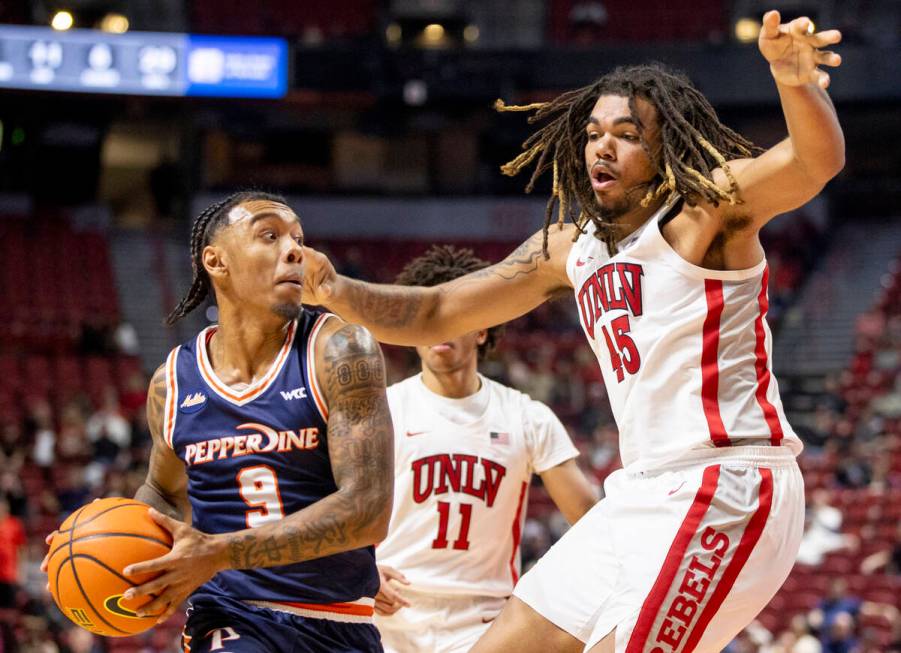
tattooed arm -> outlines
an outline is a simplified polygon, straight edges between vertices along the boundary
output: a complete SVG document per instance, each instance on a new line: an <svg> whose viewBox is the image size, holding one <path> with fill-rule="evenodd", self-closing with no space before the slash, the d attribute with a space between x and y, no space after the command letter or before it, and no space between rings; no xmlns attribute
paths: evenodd
<svg viewBox="0 0 901 653"><path fill-rule="evenodd" d="M147 396L146 413L149 427L152 437L152 446L147 476L144 482L136 492L135 498L152 506L162 513L180 521L190 521L190 505L187 499L187 476L183 464L163 439L163 418L166 395L166 386L165 365L158 367L151 380Z"/></svg>
<svg viewBox="0 0 901 653"><path fill-rule="evenodd" d="M570 284L565 269L575 227L568 225L564 229L551 228L549 236L549 259L544 258L542 250L542 232L536 233L500 263L437 286L426 288L371 284L338 275L325 256L309 248L304 248L305 266L304 303L323 305L350 322L364 325L382 342L405 345L427 345L453 338L468 332L501 324L528 312Z"/></svg>
<svg viewBox="0 0 901 653"><path fill-rule="evenodd" d="M266 567L290 564L372 545L385 538L390 517L393 494L393 429L386 399L384 364L378 344L365 329L332 319L324 327L317 341L316 360L320 385L324 388L329 409L328 428L328 449L337 491L295 513L256 528L223 534L203 533L164 514L151 512L152 519L172 533L174 542L171 552L153 560L132 565L124 571L127 576L156 573L157 577L124 593L126 598L153 595L153 599L137 611L139 615L159 615L158 623L166 620L196 588L222 570Z"/></svg>
<svg viewBox="0 0 901 653"><path fill-rule="evenodd" d="M374 544L384 539L387 532L393 497L393 428L386 398L384 363L379 345L364 328L334 319L327 322L317 342L316 363L328 406L328 451L338 491L283 520L228 535L228 567L246 568L287 564L329 555Z"/></svg>

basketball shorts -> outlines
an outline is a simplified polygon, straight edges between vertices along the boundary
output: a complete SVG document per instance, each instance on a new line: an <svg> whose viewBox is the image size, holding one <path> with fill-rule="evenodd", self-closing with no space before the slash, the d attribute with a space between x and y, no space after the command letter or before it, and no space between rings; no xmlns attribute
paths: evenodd
<svg viewBox="0 0 901 653"><path fill-rule="evenodd" d="M605 482L605 498L583 517L522 577L513 594L553 623L586 644L587 651L615 629L616 653L658 653L719 652L765 607L786 579L795 561L804 525L804 484L793 454L785 447L738 447L705 451L702 458L678 467L642 472L617 470Z"/></svg>
<svg viewBox="0 0 901 653"><path fill-rule="evenodd" d="M187 619L182 636L183 650L188 653L367 653L383 651L378 631L372 623L348 623L325 618L305 616L258 606L217 594L195 593L188 601Z"/></svg>
<svg viewBox="0 0 901 653"><path fill-rule="evenodd" d="M375 615L375 623L381 633L382 641L386 653L462 653L470 650L500 612L507 599L502 597L439 595L412 591L406 587L400 587L404 597L412 604L389 616Z"/></svg>

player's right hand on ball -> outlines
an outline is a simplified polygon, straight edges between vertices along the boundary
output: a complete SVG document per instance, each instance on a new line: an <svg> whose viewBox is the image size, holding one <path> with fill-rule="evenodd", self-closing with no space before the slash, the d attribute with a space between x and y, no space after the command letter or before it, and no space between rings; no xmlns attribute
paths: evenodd
<svg viewBox="0 0 901 653"><path fill-rule="evenodd" d="M303 251L303 264L304 276L302 300L305 305L326 305L334 292L337 274L333 265L325 255L305 245Z"/></svg>
<svg viewBox="0 0 901 653"><path fill-rule="evenodd" d="M410 583L402 573L392 567L384 565L378 565L380 581L380 586L379 591L375 598L375 612L380 615L385 616L391 616L403 607L408 607L411 605L408 600L404 598L393 584L394 582L406 585L410 585Z"/></svg>

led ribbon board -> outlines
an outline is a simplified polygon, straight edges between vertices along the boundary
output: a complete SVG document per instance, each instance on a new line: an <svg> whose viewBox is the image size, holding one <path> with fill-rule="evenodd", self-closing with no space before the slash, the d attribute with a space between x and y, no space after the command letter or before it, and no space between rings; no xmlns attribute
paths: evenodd
<svg viewBox="0 0 901 653"><path fill-rule="evenodd" d="M58 32L48 28L20 26L0 26L0 88L145 95L280 98L287 92L288 64L288 48L285 39L265 37L232 37L150 32L133 32L114 34L91 30L73 30Z"/></svg>

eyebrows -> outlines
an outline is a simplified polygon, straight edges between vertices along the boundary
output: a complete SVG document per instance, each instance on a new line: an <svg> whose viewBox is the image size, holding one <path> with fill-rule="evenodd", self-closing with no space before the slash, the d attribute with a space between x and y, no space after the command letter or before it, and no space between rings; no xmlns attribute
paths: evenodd
<svg viewBox="0 0 901 653"><path fill-rule="evenodd" d="M615 127L621 124L630 124L636 127L640 126L640 122L630 115L628 116L622 116L612 119L612 127ZM600 120L596 117L592 115L588 121L589 125L601 126Z"/></svg>

